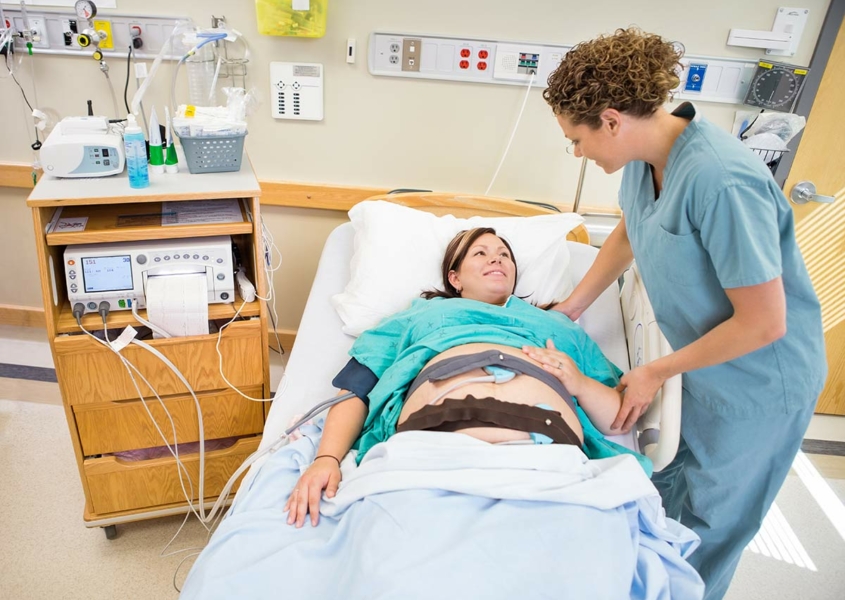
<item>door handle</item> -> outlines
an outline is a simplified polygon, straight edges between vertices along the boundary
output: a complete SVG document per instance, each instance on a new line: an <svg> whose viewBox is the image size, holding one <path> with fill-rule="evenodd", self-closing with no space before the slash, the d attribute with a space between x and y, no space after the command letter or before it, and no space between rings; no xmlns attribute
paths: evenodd
<svg viewBox="0 0 845 600"><path fill-rule="evenodd" d="M802 205L812 201L822 203L834 203L835 197L831 196L826 196L817 194L815 185L810 181L802 181L793 186L790 195L790 199L796 204Z"/></svg>

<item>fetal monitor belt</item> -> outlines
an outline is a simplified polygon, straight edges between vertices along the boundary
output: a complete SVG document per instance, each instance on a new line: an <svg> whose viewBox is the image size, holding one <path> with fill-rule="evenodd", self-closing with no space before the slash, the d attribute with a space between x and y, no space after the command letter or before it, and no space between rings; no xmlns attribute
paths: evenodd
<svg viewBox="0 0 845 600"><path fill-rule="evenodd" d="M437 405L427 405L411 415L405 422L397 426L397 432L418 430L445 431L453 432L476 427L495 427L545 435L552 439L553 443L581 446L581 441L559 413L534 406L501 401L492 397L480 398L469 395L462 399L447 399Z"/></svg>
<svg viewBox="0 0 845 600"><path fill-rule="evenodd" d="M490 350L473 354L455 356L444 359L426 368L420 372L410 386L406 396L406 400L424 383L430 381L442 381L477 368L492 366L502 367L520 375L528 375L543 382L554 390L570 407L577 414L574 402L571 396L560 380L529 361L495 350Z"/></svg>

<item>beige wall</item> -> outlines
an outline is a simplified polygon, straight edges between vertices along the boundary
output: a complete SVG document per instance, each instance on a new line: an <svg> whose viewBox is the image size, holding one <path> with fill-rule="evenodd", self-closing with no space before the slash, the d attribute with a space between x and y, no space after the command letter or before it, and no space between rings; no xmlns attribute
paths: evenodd
<svg viewBox="0 0 845 600"><path fill-rule="evenodd" d="M525 92L519 87L372 77L366 63L368 35L375 30L570 44L632 24L684 43L689 54L757 59L762 52L725 46L729 28L770 29L781 0L713 0L704 5L698 0L631 2L623 0L589 2L473 0L463 2L382 0L330 1L326 37L317 40L258 36L253 2L119 0L119 12L152 15L186 15L207 26L211 15L225 15L230 25L246 35L250 43L249 84L259 90L264 104L251 119L247 147L259 179L383 187L410 187L483 194L504 149ZM580 163L564 153L565 141L538 89L532 91L508 159L491 194L570 204L574 198ZM346 218L341 212L267 207L265 217L285 260L275 280L281 328L296 328L324 239L332 228ZM83 113L89 97L101 112L112 112L106 81L90 58L42 56L24 60L19 78L33 102L32 70L34 66L38 105L56 118ZM28 212L23 205L25 194L16 190L0 190L2 229L0 271L16 275L2 280L0 304L41 305ZM325 68L325 119L321 122L276 122L269 113L269 63L273 61L321 62ZM18 89L0 73L0 162L31 162L31 127ZM582 207L615 207L619 174L609 176L590 164L582 193ZM811 11L798 54L789 62L808 65L829 0L809 0L798 3ZM167 64L157 77L145 104L162 106L168 97L172 65ZM730 128L737 105L701 103L702 112L723 127ZM358 60L352 66L345 62L346 38L358 40ZM111 60L111 75L122 91L121 61Z"/></svg>

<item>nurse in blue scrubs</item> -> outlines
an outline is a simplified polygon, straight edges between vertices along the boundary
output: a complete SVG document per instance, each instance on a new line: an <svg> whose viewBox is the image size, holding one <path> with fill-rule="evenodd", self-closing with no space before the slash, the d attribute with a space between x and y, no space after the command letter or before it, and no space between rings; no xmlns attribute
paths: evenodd
<svg viewBox="0 0 845 600"><path fill-rule="evenodd" d="M662 495L667 514L693 529L703 542L690 561L705 580L707 599L723 598L745 546L753 538L784 480L805 433L827 373L820 307L795 239L792 209L761 159L738 140L705 119L687 102L670 112L663 107L678 84L678 52L672 43L632 28L580 44L567 53L543 92L576 156L591 159L609 174L624 168L618 199L624 216L602 247L592 268L569 298L554 308L575 319L636 260L661 329L675 352L624 375L624 402L612 427L629 431L667 378L683 373L682 430L679 450L672 464L652 478Z"/></svg>

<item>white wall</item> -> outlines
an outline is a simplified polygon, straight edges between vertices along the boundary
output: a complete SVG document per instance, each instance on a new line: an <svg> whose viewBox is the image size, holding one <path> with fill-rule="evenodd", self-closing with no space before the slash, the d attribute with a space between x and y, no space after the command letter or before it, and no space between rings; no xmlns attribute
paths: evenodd
<svg viewBox="0 0 845 600"><path fill-rule="evenodd" d="M330 1L326 37L312 40L258 35L253 2L216 0L172 2L157 0L118 0L118 11L146 15L186 15L205 26L213 15L225 15L229 24L246 35L250 43L249 84L259 90L265 103L251 119L247 147L259 179L387 187L410 187L483 194L504 148L526 91L520 87L374 77L366 69L367 36L375 30L570 44L632 24L684 43L689 54L757 59L763 52L724 45L730 28L770 29L780 3L773 0L650 1L596 0L592 2L471 0L461 2L384 0ZM510 154L491 194L572 204L581 163L565 153L566 142L538 89L532 91ZM280 307L280 327L296 328L323 240L332 227L343 220L343 214L324 211L268 208L266 214L287 261L277 280L277 291L287 300ZM19 79L33 102L31 68L34 64L39 106L57 117L83 113L89 97L101 111L112 111L105 80L92 59L43 55L24 59ZM325 119L321 122L275 121L269 114L269 63L273 61L305 61L325 64ZM17 86L0 72L0 162L31 162L31 125ZM615 208L618 178L589 165L580 206ZM829 1L809 0L798 3L811 11L798 54L789 62L808 65ZM23 291L0 290L0 303L40 305L36 270L31 263L19 285ZM0 243L0 269L7 270L8 251L31 244L31 234L19 228ZM163 105L168 95L172 65L162 70L145 104ZM728 129L736 106L701 103L703 114ZM0 193L0 213L14 213L18 222L23 193ZM351 66L345 62L346 39L358 39L358 61ZM122 93L122 61L111 60L111 74Z"/></svg>

